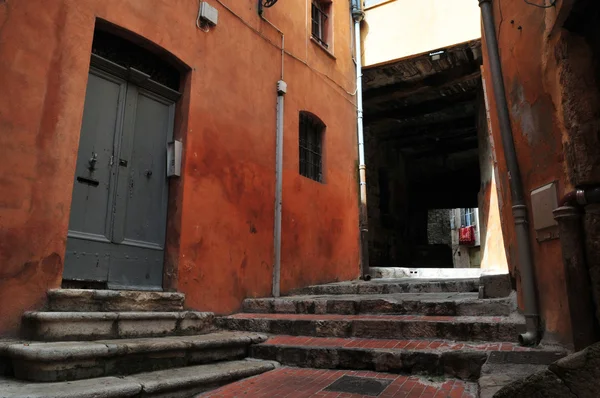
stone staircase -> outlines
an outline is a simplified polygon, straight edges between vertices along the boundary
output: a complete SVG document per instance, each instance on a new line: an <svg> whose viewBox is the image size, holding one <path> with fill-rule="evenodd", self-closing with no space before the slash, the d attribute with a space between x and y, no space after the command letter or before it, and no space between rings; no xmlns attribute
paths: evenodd
<svg viewBox="0 0 600 398"><path fill-rule="evenodd" d="M345 282L310 287L296 291L291 297L244 300L243 313L217 319L217 325L226 329L270 334L270 339L250 348L250 357L275 361L288 366L328 369L362 370L415 375L426 380L459 379L474 384L481 397L489 397L512 379L499 376L496 370L509 368L515 370L513 377L524 377L563 357L566 353L564 349L552 346L531 348L518 346L518 334L524 329L525 319L517 312L516 293L501 287L507 285L502 279L484 277L455 280L389 279L375 279L369 282ZM494 298L483 298L486 290Z"/></svg>
<svg viewBox="0 0 600 398"><path fill-rule="evenodd" d="M251 346L267 339L265 335L252 332L220 331L214 327L214 314L183 310L184 294L175 293L60 289L49 291L47 308L43 311L25 313L23 317L24 340L0 343L0 361L8 377L0 378L0 397L192 397L199 393L239 379L259 374L274 369L275 362L246 359Z"/></svg>

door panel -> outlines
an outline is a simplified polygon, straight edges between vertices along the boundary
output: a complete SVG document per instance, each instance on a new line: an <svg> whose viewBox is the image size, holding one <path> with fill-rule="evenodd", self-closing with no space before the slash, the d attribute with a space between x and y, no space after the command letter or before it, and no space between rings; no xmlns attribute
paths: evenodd
<svg viewBox="0 0 600 398"><path fill-rule="evenodd" d="M112 209L112 198L115 180L113 156L116 143L119 137L123 113L120 105L125 98L126 88L126 81L92 70L89 75L74 182L64 273L63 277L67 279L90 279L95 280L106 279L109 265L106 245L111 239Z"/></svg>
<svg viewBox="0 0 600 398"><path fill-rule="evenodd" d="M127 166L119 167L119 186L115 216L115 237L113 241L124 247L126 253L135 253L137 260L117 254L111 260L109 286L136 286L150 284L154 281L162 279L162 266L165 238L168 189L166 170L166 153L167 141L172 139L174 104L170 101L134 86L129 87L127 97L127 119L119 159L127 160ZM160 263L159 267L151 265Z"/></svg>
<svg viewBox="0 0 600 398"><path fill-rule="evenodd" d="M174 102L116 77L91 68L84 110L74 187L63 279L87 280L107 283L109 288L161 290L162 282L168 196L168 183L166 173L166 158L167 142L173 139Z"/></svg>

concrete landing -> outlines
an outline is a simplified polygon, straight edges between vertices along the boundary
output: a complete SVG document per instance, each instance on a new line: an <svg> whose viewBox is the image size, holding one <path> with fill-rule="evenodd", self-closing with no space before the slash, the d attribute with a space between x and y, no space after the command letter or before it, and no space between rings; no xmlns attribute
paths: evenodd
<svg viewBox="0 0 600 398"><path fill-rule="evenodd" d="M372 278L396 279L399 278L428 278L449 279L472 278L478 278L482 275L483 270L479 268L417 268L395 267L370 267L370 274Z"/></svg>

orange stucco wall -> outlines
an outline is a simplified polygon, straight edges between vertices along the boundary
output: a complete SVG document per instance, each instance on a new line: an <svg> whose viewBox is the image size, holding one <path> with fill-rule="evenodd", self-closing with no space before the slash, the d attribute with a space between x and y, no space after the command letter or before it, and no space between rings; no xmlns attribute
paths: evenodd
<svg viewBox="0 0 600 398"><path fill-rule="evenodd" d="M97 17L130 31L167 50L192 69L185 78L184 98L178 105L179 136L184 140L184 173L176 189L179 199L169 213L178 219L169 221L168 243L174 277L166 284L186 294L187 307L226 313L237 310L243 297L270 295L272 279L275 159L276 84L281 72L280 35L257 16L255 0L221 0L272 43L259 36L216 1L209 2L219 10L219 24L206 33L195 27L198 3L194 0L57 0L50 3L40 0L0 2L0 222L0 334L15 333L22 311L43 306L46 289L60 286L68 225L71 194L94 27ZM356 173L354 82L348 2L333 2L333 57L310 40L309 1L282 1L264 14L285 33L285 80L288 85L285 108L282 270L282 291L308 284L353 278L358 275L358 205ZM298 112L305 109L318 115L327 125L324 142L325 184L319 184L298 175Z"/></svg>
<svg viewBox="0 0 600 398"><path fill-rule="evenodd" d="M565 103L573 99L574 92L565 86L569 76L576 76L580 71L564 59L574 55L572 48L566 46L569 34L561 27L573 1L557 1L557 7L545 9L530 6L523 2L505 2L494 1L493 6L506 91L514 138L528 206L532 247L541 318L546 331L544 339L570 344L571 329L560 241L556 239L544 242L537 242L532 223L530 192L553 181L557 182L559 198L579 182L572 172L573 164L568 162L565 147L570 138L565 120L570 116L565 114ZM508 175L496 111L491 111L492 135L495 147L498 170L499 203L507 251L508 262L520 293L520 278ZM496 107L486 50L484 45L484 76L491 110ZM585 108L586 99L581 96L577 100L580 107Z"/></svg>

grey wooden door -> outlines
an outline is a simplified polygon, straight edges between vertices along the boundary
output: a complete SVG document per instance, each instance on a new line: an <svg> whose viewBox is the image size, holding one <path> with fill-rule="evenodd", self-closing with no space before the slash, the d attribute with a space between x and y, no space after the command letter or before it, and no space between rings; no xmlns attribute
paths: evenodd
<svg viewBox="0 0 600 398"><path fill-rule="evenodd" d="M174 116L174 101L145 88L154 86L148 83L147 75L132 73L112 64L114 70L122 73L112 73L91 67L88 81L73 192L63 279L106 283L108 288L161 290L162 282L168 191L166 169L167 143L172 140ZM127 76L136 76L147 84L138 85L127 80Z"/></svg>

